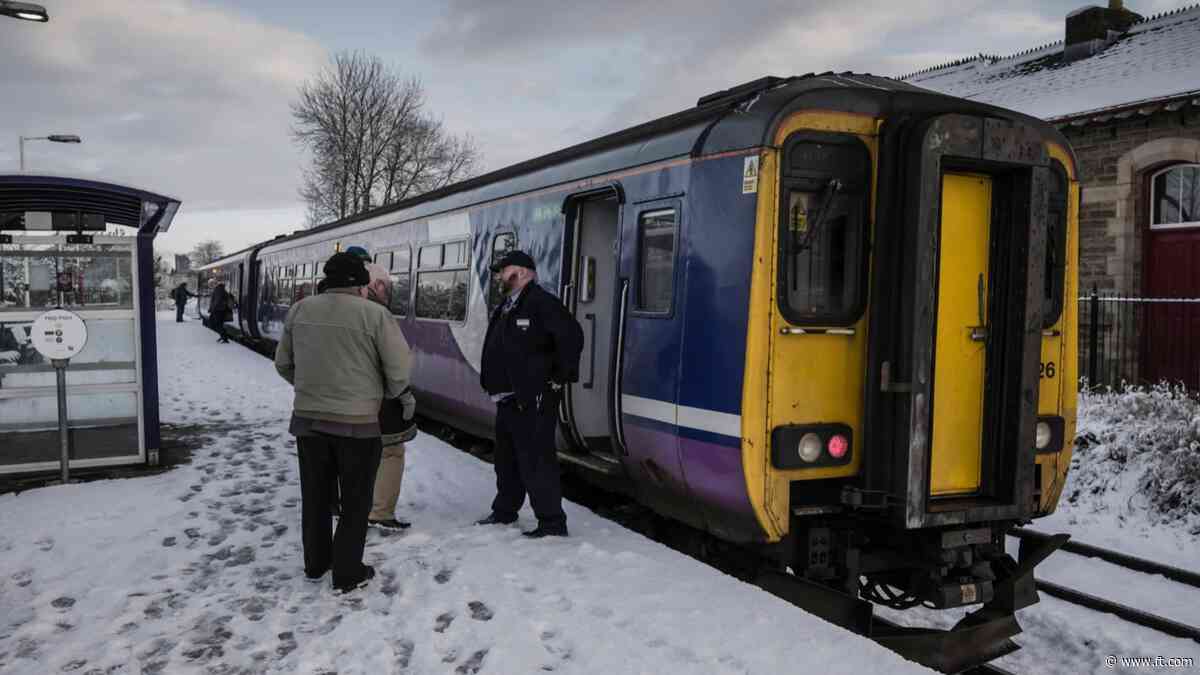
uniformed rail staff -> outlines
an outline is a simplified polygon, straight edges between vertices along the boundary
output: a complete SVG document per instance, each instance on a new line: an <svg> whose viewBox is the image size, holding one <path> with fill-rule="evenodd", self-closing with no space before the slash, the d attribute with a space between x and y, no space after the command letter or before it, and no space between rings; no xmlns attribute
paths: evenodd
<svg viewBox="0 0 1200 675"><path fill-rule="evenodd" d="M565 385L578 380L578 366L583 344L583 329L559 300L536 283L536 267L532 257L521 251L511 251L491 266L507 296L490 318L482 356L481 385L496 403L494 465L497 477L497 493L489 516L477 522L482 525L515 523L527 492L539 526L523 533L526 537L567 536L566 517L561 505L561 489L555 439L558 406Z"/></svg>

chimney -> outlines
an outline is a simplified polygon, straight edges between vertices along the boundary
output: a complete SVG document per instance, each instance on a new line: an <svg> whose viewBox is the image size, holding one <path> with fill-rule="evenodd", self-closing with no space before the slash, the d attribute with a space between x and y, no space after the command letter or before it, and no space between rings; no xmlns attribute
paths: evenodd
<svg viewBox="0 0 1200 675"><path fill-rule="evenodd" d="M1122 0L1110 0L1107 8L1095 6L1089 6L1078 9L1067 15L1066 22L1064 53L1064 61L1069 62L1089 57L1102 51L1113 43L1134 24L1141 20L1141 16L1124 8Z"/></svg>

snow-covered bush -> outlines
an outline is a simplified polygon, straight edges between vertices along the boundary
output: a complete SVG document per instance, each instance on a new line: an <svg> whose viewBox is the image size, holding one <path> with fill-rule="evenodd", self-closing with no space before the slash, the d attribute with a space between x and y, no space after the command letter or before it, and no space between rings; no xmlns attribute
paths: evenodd
<svg viewBox="0 0 1200 675"><path fill-rule="evenodd" d="M1099 511L1112 511L1123 518L1140 512L1151 523L1179 526L1194 534L1200 534L1200 403L1182 388L1162 384L1150 388L1134 387L1080 394L1077 441L1064 498L1077 508Z"/></svg>

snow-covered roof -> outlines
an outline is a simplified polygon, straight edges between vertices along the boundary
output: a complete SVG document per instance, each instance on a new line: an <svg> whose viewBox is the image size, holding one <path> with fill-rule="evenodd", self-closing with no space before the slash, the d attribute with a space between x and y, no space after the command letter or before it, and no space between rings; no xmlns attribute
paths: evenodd
<svg viewBox="0 0 1200 675"><path fill-rule="evenodd" d="M1063 41L1056 42L1006 57L979 55L898 78L905 82L955 96L993 104L1049 120L1062 121L1147 102L1164 102L1186 98L1194 105L1200 105L1200 4L1145 19L1135 25L1111 45L1093 56L1070 62L1063 61Z"/></svg>

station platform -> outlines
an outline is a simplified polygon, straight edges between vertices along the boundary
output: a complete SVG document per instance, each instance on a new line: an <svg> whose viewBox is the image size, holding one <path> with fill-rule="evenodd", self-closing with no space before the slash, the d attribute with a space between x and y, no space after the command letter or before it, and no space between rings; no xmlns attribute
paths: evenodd
<svg viewBox="0 0 1200 675"><path fill-rule="evenodd" d="M163 423L192 433L192 461L160 475L49 487L0 496L0 667L2 673L91 672L219 673L656 673L932 673L877 645L575 505L566 503L571 538L527 541L516 527L476 527L471 522L487 513L495 488L491 466L424 433L409 445L399 515L414 522L411 530L391 536L370 532L365 559L380 572L372 585L345 598L303 578L299 532L300 496L293 438L286 432L293 393L267 359L237 344L217 344L215 335L194 319L177 325L173 312L158 314L160 411ZM535 521L526 506L520 525L531 528Z"/></svg>

